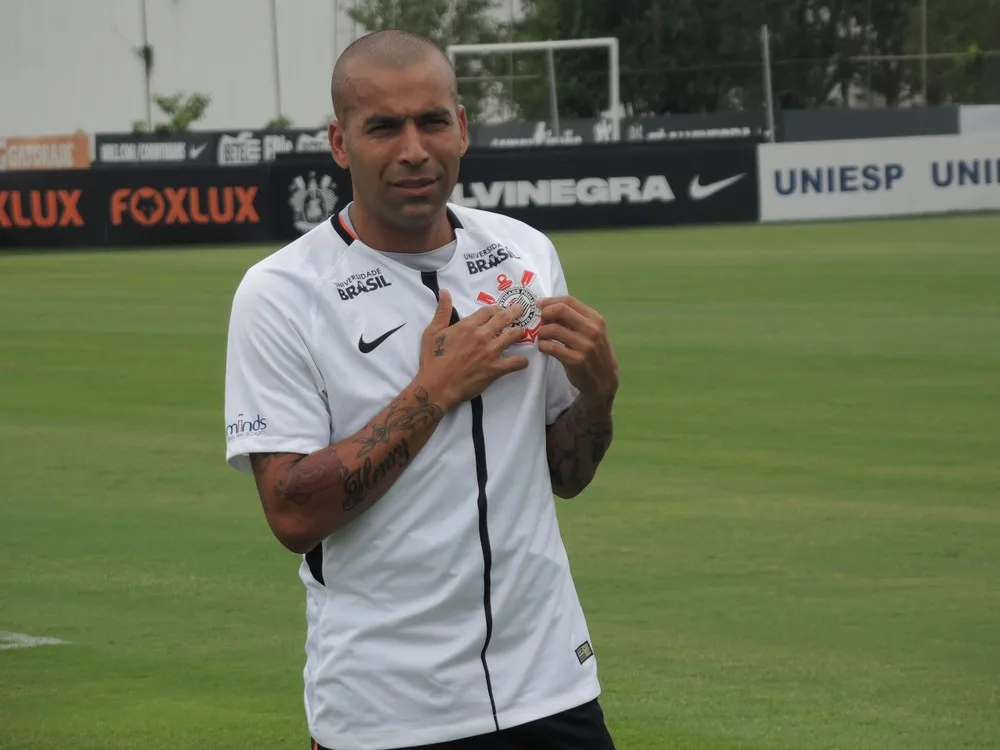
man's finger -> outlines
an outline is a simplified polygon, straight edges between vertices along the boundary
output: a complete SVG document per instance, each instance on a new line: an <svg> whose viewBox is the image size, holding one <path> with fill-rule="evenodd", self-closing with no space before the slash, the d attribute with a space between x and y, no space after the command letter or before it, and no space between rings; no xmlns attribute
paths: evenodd
<svg viewBox="0 0 1000 750"><path fill-rule="evenodd" d="M452 308L452 298L450 294L447 290L440 290L438 303L431 323L432 330L440 330L448 327L450 321Z"/></svg>
<svg viewBox="0 0 1000 750"><path fill-rule="evenodd" d="M514 303L509 306L498 311L490 323L496 335L500 335L507 327L521 316L523 312L523 307L518 303Z"/></svg>
<svg viewBox="0 0 1000 750"><path fill-rule="evenodd" d="M549 304L541 310L541 319L543 324L556 323L560 324L566 328L572 330L581 331L585 330L588 323L587 317L580 313L566 302L561 301Z"/></svg>
<svg viewBox="0 0 1000 750"><path fill-rule="evenodd" d="M562 325L555 323L546 323L541 326L538 333L538 337L540 341L545 340L557 341L570 348L582 352L589 346L589 340L579 333L569 329Z"/></svg>
<svg viewBox="0 0 1000 750"><path fill-rule="evenodd" d="M499 333L496 340L496 344L499 351L505 350L522 339L524 335L524 328L519 326L512 326Z"/></svg>
<svg viewBox="0 0 1000 750"><path fill-rule="evenodd" d="M499 359L496 364L496 368L500 370L502 374L506 374L527 368L529 363L527 358L523 356L512 356Z"/></svg>
<svg viewBox="0 0 1000 750"><path fill-rule="evenodd" d="M574 367L579 365L583 360L583 355L573 349L550 340L539 341L538 346L539 351L554 357L566 367Z"/></svg>
<svg viewBox="0 0 1000 750"><path fill-rule="evenodd" d="M563 295L539 299L538 304L539 309L543 310L548 307L561 303L566 305L580 314L589 318L599 318L600 314L595 310L574 297L569 295Z"/></svg>
<svg viewBox="0 0 1000 750"><path fill-rule="evenodd" d="M477 327L484 325L491 320L494 316L503 311L503 308L498 305L490 305L481 308L465 318L463 322L467 325Z"/></svg>

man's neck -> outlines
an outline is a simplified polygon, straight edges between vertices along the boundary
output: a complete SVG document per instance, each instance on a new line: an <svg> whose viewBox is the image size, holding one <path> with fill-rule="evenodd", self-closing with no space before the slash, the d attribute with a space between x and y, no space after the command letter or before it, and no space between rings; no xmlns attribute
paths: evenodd
<svg viewBox="0 0 1000 750"><path fill-rule="evenodd" d="M349 206L348 212L351 223L359 239L366 245L380 251L400 253L420 253L435 250L447 244L455 237L444 206L428 226L410 229L397 227L381 222L356 201Z"/></svg>

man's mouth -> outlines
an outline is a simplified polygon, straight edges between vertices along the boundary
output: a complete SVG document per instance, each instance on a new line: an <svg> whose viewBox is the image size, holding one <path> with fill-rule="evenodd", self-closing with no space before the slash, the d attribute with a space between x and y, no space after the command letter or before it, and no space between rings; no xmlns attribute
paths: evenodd
<svg viewBox="0 0 1000 750"><path fill-rule="evenodd" d="M412 189L422 188L430 185L436 182L436 178L427 177L409 178L395 181L392 184L397 187Z"/></svg>

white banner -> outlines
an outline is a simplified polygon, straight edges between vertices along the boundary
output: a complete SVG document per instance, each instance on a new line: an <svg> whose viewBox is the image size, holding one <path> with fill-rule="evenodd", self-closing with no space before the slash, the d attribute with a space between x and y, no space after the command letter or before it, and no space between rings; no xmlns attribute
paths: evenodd
<svg viewBox="0 0 1000 750"><path fill-rule="evenodd" d="M939 136L775 144L759 146L759 167L761 222L773 221L873 217L989 210L1000 210L1000 134Z"/></svg>

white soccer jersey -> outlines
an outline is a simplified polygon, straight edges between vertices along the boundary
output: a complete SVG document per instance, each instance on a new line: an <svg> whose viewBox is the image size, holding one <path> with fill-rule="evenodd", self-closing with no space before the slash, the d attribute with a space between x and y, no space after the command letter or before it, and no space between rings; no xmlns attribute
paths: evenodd
<svg viewBox="0 0 1000 750"><path fill-rule="evenodd" d="M576 397L560 363L537 350L538 312L529 304L526 340L511 349L529 358L527 369L501 377L479 396L447 413L427 443L382 498L304 557L298 573L306 589L305 705L309 728L318 743L339 750L375 750L433 743L496 731L575 707L599 696L596 660L559 531L545 450L545 429ZM448 206L458 245L450 261L437 271L417 271L361 243L334 217L249 269L235 294L228 340L225 401L228 463L249 473L249 454L259 452L313 453L356 433L415 377L418 370L421 338L435 311L438 289L449 289L460 318L493 301L503 304L568 293L555 248L543 234L516 220L486 211Z"/></svg>

